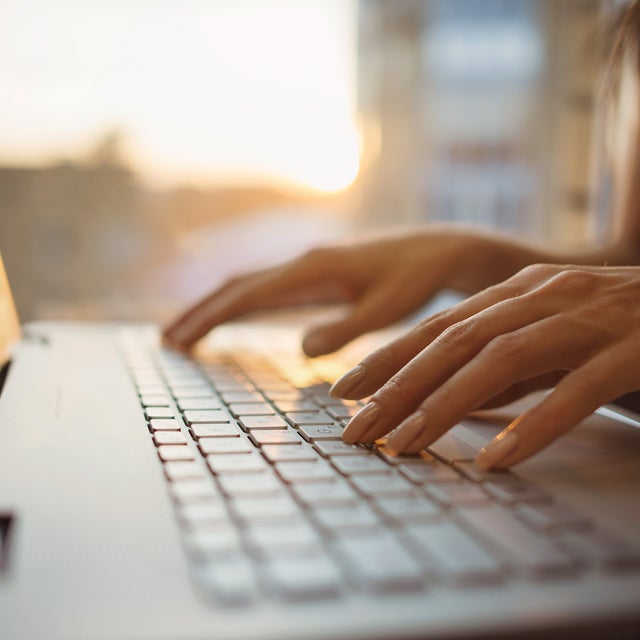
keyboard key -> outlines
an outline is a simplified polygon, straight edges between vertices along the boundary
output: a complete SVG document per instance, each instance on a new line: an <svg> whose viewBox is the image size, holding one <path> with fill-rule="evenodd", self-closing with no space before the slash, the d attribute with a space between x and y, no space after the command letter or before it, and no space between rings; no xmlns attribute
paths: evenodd
<svg viewBox="0 0 640 640"><path fill-rule="evenodd" d="M355 457L337 457L332 459L332 463L339 472L347 476L369 474L378 474L391 473L391 467L385 463L379 458L373 454Z"/></svg>
<svg viewBox="0 0 640 640"><path fill-rule="evenodd" d="M520 504L513 512L530 526L541 531L547 531L559 528L576 528L583 529L592 527L589 519L583 515L575 511L566 505L553 502L538 504Z"/></svg>
<svg viewBox="0 0 640 640"><path fill-rule="evenodd" d="M165 473L170 480L175 481L191 478L208 478L209 475L200 463L195 461L172 461L164 463L164 469Z"/></svg>
<svg viewBox="0 0 640 640"><path fill-rule="evenodd" d="M216 556L226 557L230 554L236 553L241 550L241 541L235 526L221 522L217 522L214 527L200 528L193 531L186 532L185 537L185 543L188 551L201 560L207 559Z"/></svg>
<svg viewBox="0 0 640 640"><path fill-rule="evenodd" d="M325 554L302 557L285 557L271 558L264 563L265 577L269 590L288 600L304 600L337 596L341 587L341 579L340 574L332 559Z"/></svg>
<svg viewBox="0 0 640 640"><path fill-rule="evenodd" d="M234 416L241 418L245 416L273 415L274 411L272 406L265 402L259 403L258 401L253 403L238 403L229 405L230 410Z"/></svg>
<svg viewBox="0 0 640 640"><path fill-rule="evenodd" d="M315 449L321 453L324 457L343 456L351 456L355 455L359 456L368 453L368 449L362 445L354 445L348 444L339 440L320 440L315 443Z"/></svg>
<svg viewBox="0 0 640 640"><path fill-rule="evenodd" d="M455 470L431 457L427 458L423 458L419 457L407 459L404 457L399 459L398 468L399 472L409 479L412 483L421 484L439 482L460 482L460 476Z"/></svg>
<svg viewBox="0 0 640 640"><path fill-rule="evenodd" d="M401 461L406 459L415 460L416 458L412 456L411 457L405 456L398 456L383 447L380 447L375 450L376 455L386 462L388 464L392 466L397 466Z"/></svg>
<svg viewBox="0 0 640 640"><path fill-rule="evenodd" d="M312 513L314 518L321 527L333 534L354 532L371 531L382 526L382 522L380 518L368 504L364 503L347 506L336 506L315 508Z"/></svg>
<svg viewBox="0 0 640 640"><path fill-rule="evenodd" d="M274 414L267 415L263 415L249 416L245 415L240 417L240 423L243 429L247 431L253 432L254 430L287 429L287 424L282 418Z"/></svg>
<svg viewBox="0 0 640 640"><path fill-rule="evenodd" d="M305 390L310 397L316 402L322 406L340 404L350 401L344 401L333 398L329 395L331 385L325 382L320 382L307 387Z"/></svg>
<svg viewBox="0 0 640 640"><path fill-rule="evenodd" d="M306 401L306 396L300 391L291 387L290 383L283 382L273 383L266 383L260 382L259 384L260 390L268 399L277 403L279 407L281 403L287 401Z"/></svg>
<svg viewBox="0 0 640 640"><path fill-rule="evenodd" d="M291 519L285 523L281 523L269 521L259 522L250 522L245 531L246 538L253 549L264 556L272 555L297 554L301 552L319 551L322 546L319 534L309 523L302 519Z"/></svg>
<svg viewBox="0 0 640 640"><path fill-rule="evenodd" d="M162 461L186 461L193 460L195 457L193 452L187 445L160 445L157 450Z"/></svg>
<svg viewBox="0 0 640 640"><path fill-rule="evenodd" d="M338 421L341 422L350 420L357 412L361 408L358 406L328 406L327 411L329 415Z"/></svg>
<svg viewBox="0 0 640 640"><path fill-rule="evenodd" d="M284 481L288 483L315 482L329 480L336 476L335 471L325 462L320 460L305 462L280 462L275 465L276 471Z"/></svg>
<svg viewBox="0 0 640 640"><path fill-rule="evenodd" d="M219 410L201 410L185 411L184 414L185 421L190 425L201 423L228 423L230 419L226 411L218 409Z"/></svg>
<svg viewBox="0 0 640 640"><path fill-rule="evenodd" d="M303 446L294 446L286 445L263 445L262 452L266 459L273 463L292 461L315 461L318 457L318 453L307 445Z"/></svg>
<svg viewBox="0 0 640 640"><path fill-rule="evenodd" d="M352 482L355 488L361 493L368 497L380 497L407 496L415 493L417 487L400 475L389 475L388 473L381 475L358 475L352 478Z"/></svg>
<svg viewBox="0 0 640 640"><path fill-rule="evenodd" d="M155 387L156 388L164 388L163 381L156 373L152 373L147 375L145 374L133 375L134 381L136 385L139 389Z"/></svg>
<svg viewBox="0 0 640 640"><path fill-rule="evenodd" d="M181 431L167 430L162 430L156 432L153 437L153 439L156 445L175 444L186 444L187 440Z"/></svg>
<svg viewBox="0 0 640 640"><path fill-rule="evenodd" d="M243 474L230 474L218 476L218 480L223 491L230 497L255 497L259 496L281 494L287 492L281 481L272 473L270 469L264 469L260 472Z"/></svg>
<svg viewBox="0 0 640 640"><path fill-rule="evenodd" d="M245 403L263 403L264 399L262 395L255 391L222 391L220 395L224 402L228 404Z"/></svg>
<svg viewBox="0 0 640 640"><path fill-rule="evenodd" d="M399 496L380 498L376 499L373 503L376 509L386 518L396 522L408 522L426 520L431 520L442 516L442 511L434 502L422 496L408 496Z"/></svg>
<svg viewBox="0 0 640 640"><path fill-rule="evenodd" d="M303 396L290 399L279 399L277 406L278 410L284 413L295 412L314 412L319 411L320 407L311 400Z"/></svg>
<svg viewBox="0 0 640 640"><path fill-rule="evenodd" d="M293 430L289 429L290 430L256 430L249 435L251 440L256 446L269 445L282 445L301 444L303 441L297 433Z"/></svg>
<svg viewBox="0 0 640 640"><path fill-rule="evenodd" d="M167 381L170 388L199 388L203 386L207 386L205 380L202 376L196 375L177 375L172 377L167 376Z"/></svg>
<svg viewBox="0 0 640 640"><path fill-rule="evenodd" d="M171 392L178 401L190 398L210 398L212 394L212 389L207 385L203 384L196 386L181 386L171 385Z"/></svg>
<svg viewBox="0 0 640 640"><path fill-rule="evenodd" d="M636 541L627 540L610 532L597 529L584 529L580 530L565 530L560 533L558 538L564 549L573 556L585 563L595 563L608 570L635 571L640 570L640 544Z"/></svg>
<svg viewBox="0 0 640 640"><path fill-rule="evenodd" d="M474 482L479 483L486 481L495 481L499 482L507 479L516 477L508 470L480 470L473 461L462 461L454 463L454 468Z"/></svg>
<svg viewBox="0 0 640 640"><path fill-rule="evenodd" d="M453 522L434 521L427 523L413 524L406 529L409 539L420 553L425 566L430 569L435 568L444 578L462 586L468 586L486 582L496 582L504 577L504 565L492 555L465 531Z"/></svg>
<svg viewBox="0 0 640 640"><path fill-rule="evenodd" d="M168 407L147 407L145 410L145 414L148 420L159 418L161 419L172 418L176 415L173 409Z"/></svg>
<svg viewBox="0 0 640 640"><path fill-rule="evenodd" d="M191 425L190 429L193 435L196 439L205 438L217 438L238 437L242 434L242 430L234 423L195 423Z"/></svg>
<svg viewBox="0 0 640 640"><path fill-rule="evenodd" d="M192 479L178 479L169 485L170 492L173 498L178 501L183 503L202 500L208 500L216 498L221 494L210 478L201 477Z"/></svg>
<svg viewBox="0 0 640 640"><path fill-rule="evenodd" d="M315 483L297 484L292 487L293 494L303 505L314 507L327 506L356 505L359 499L357 493L347 482L340 478L337 478L332 481L319 482Z"/></svg>
<svg viewBox="0 0 640 640"><path fill-rule="evenodd" d="M231 502L231 507L236 514L242 519L246 521L267 520L281 520L293 517L300 514L300 508L290 496L286 494L266 498L262 497L238 497Z"/></svg>
<svg viewBox="0 0 640 640"><path fill-rule="evenodd" d="M224 437L204 438L199 439L198 444L200 449L204 455L211 454L244 454L252 452L256 449L249 441L244 438L236 437Z"/></svg>
<svg viewBox="0 0 640 640"><path fill-rule="evenodd" d="M450 431L443 435L428 447L429 452L448 462L461 461L473 461L479 450Z"/></svg>
<svg viewBox="0 0 640 640"><path fill-rule="evenodd" d="M552 497L536 485L515 476L509 476L503 480L484 483L484 489L500 502L510 505L521 502L550 501Z"/></svg>
<svg viewBox="0 0 640 640"><path fill-rule="evenodd" d="M141 396L140 401L143 407L159 407L163 406L166 407L170 405L169 396L162 394L158 394L152 395L146 394Z"/></svg>
<svg viewBox="0 0 640 640"><path fill-rule="evenodd" d="M336 440L341 442L343 427L335 424L329 425L306 425L300 426L300 433L305 439L311 442L330 440Z"/></svg>
<svg viewBox="0 0 640 640"><path fill-rule="evenodd" d="M250 454L236 454L232 455L226 454L213 454L207 456L207 462L211 470L214 474L239 473L248 473L261 472L268 467L267 462L258 454L253 452Z"/></svg>
<svg viewBox="0 0 640 640"><path fill-rule="evenodd" d="M219 523L219 522L226 523L230 521L230 517L225 504L223 500L210 500L208 501L187 503L179 505L177 511L179 519L186 525L195 530L202 527Z"/></svg>
<svg viewBox="0 0 640 640"><path fill-rule="evenodd" d="M205 410L220 409L224 407L218 399L212 397L210 398L183 398L178 401L178 406L182 411L195 410Z"/></svg>
<svg viewBox="0 0 640 640"><path fill-rule="evenodd" d="M501 553L518 568L535 577L573 572L576 567L575 561L551 540L545 536L526 527L515 515L499 505L466 509L461 509L456 512L458 518L467 530L476 533L488 543L495 546L496 552Z"/></svg>
<svg viewBox="0 0 640 640"><path fill-rule="evenodd" d="M290 412L285 414L287 418L293 426L300 427L306 425L333 425L334 423L333 419L324 411L318 411L316 412Z"/></svg>
<svg viewBox="0 0 640 640"><path fill-rule="evenodd" d="M397 593L421 589L423 585L422 569L400 542L390 534L386 532L363 536L343 536L336 541L336 550L343 558L349 570L350 578L365 590L380 593Z"/></svg>
<svg viewBox="0 0 640 640"><path fill-rule="evenodd" d="M218 392L223 393L223 392L234 393L251 393L255 392L255 386L250 382L245 380L222 377L218 378L210 376L211 381Z"/></svg>
<svg viewBox="0 0 640 640"><path fill-rule="evenodd" d="M480 486L466 482L460 482L458 483L450 483L432 484L426 487L427 494L443 505L451 507L480 504L488 504L491 500L489 496Z"/></svg>
<svg viewBox="0 0 640 640"><path fill-rule="evenodd" d="M152 419L149 424L152 431L173 430L181 430L181 425L179 421L175 419Z"/></svg>
<svg viewBox="0 0 640 640"><path fill-rule="evenodd" d="M202 588L226 605L247 605L255 598L258 588L256 576L249 559L238 554L223 558L216 558L209 562L198 565L196 572L196 579Z"/></svg>
<svg viewBox="0 0 640 640"><path fill-rule="evenodd" d="M166 396L166 387L162 384L157 384L155 385L136 385L138 393L141 397L148 395L159 395Z"/></svg>

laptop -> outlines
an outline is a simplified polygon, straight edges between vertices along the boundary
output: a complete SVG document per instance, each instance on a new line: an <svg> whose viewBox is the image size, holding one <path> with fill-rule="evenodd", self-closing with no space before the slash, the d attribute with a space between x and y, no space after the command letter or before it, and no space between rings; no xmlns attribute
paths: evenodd
<svg viewBox="0 0 640 640"><path fill-rule="evenodd" d="M477 450L503 427L513 409L464 421L419 456L391 458L375 447L345 445L339 433L357 406L329 398L326 377L332 378L335 360L304 361L288 345L297 339L290 326L279 322L230 325L216 330L195 359L161 349L154 327L42 322L19 328L4 271L0 281L0 352L5 360L0 404L0 637L8 639L245 640L594 637L635 638L640 632L640 424L638 416L606 406L541 454L509 471L481 474L471 463Z"/></svg>

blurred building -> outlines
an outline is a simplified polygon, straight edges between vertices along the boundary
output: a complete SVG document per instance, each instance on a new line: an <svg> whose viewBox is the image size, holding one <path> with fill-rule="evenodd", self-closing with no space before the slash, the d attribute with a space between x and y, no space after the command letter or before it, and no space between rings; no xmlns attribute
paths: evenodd
<svg viewBox="0 0 640 640"><path fill-rule="evenodd" d="M161 189L146 187L122 157L120 137L107 132L87 157L36 167L0 167L0 248L13 289L21 319L47 318L165 320L196 296L204 294L216 281L268 259L280 259L316 242L321 242L340 225L336 211L345 210L344 197L288 190L281 187L256 184L224 184L207 188L188 186Z"/></svg>
<svg viewBox="0 0 640 640"><path fill-rule="evenodd" d="M14 291L19 312L24 321L37 316L55 315L54 306L64 306L95 299L114 288L125 277L135 263L144 236L138 220L133 214L138 204L139 190L131 173L114 154L113 140L108 135L96 149L95 154L81 162L61 162L39 168L0 167L0 247Z"/></svg>
<svg viewBox="0 0 640 640"><path fill-rule="evenodd" d="M377 224L452 221L503 229L547 240L582 242L592 226L591 207L594 136L594 107L598 78L595 41L601 16L601 3L594 0L361 0L359 4L359 103L365 130L364 172L360 184L363 216Z"/></svg>

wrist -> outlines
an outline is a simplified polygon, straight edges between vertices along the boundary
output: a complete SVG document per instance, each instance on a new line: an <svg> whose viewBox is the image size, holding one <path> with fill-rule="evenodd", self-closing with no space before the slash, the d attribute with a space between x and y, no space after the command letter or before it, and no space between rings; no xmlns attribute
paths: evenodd
<svg viewBox="0 0 640 640"><path fill-rule="evenodd" d="M490 234L477 231L470 231L461 235L458 247L458 258L457 263L451 270L451 281L449 285L453 288L468 293L473 293L509 278L527 265L538 262L549 262L549 258L536 248L504 235L500 235L494 232Z"/></svg>

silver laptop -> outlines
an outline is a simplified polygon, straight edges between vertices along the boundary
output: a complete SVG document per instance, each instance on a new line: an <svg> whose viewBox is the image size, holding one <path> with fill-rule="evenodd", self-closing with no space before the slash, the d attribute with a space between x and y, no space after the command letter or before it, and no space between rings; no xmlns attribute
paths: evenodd
<svg viewBox="0 0 640 640"><path fill-rule="evenodd" d="M23 639L238 639L251 640L552 637L637 637L640 625L640 424L634 415L604 408L547 451L510 472L479 474L471 462L475 453L510 417L464 421L420 456L392 459L371 447L344 445L339 434L356 406L329 398L325 380L331 361L310 365L284 349L294 334L280 326L236 325L215 331L213 342L196 360L160 349L154 328L35 322L20 333L4 274L0 286L0 352L6 359L0 403L0 639Z"/></svg>

